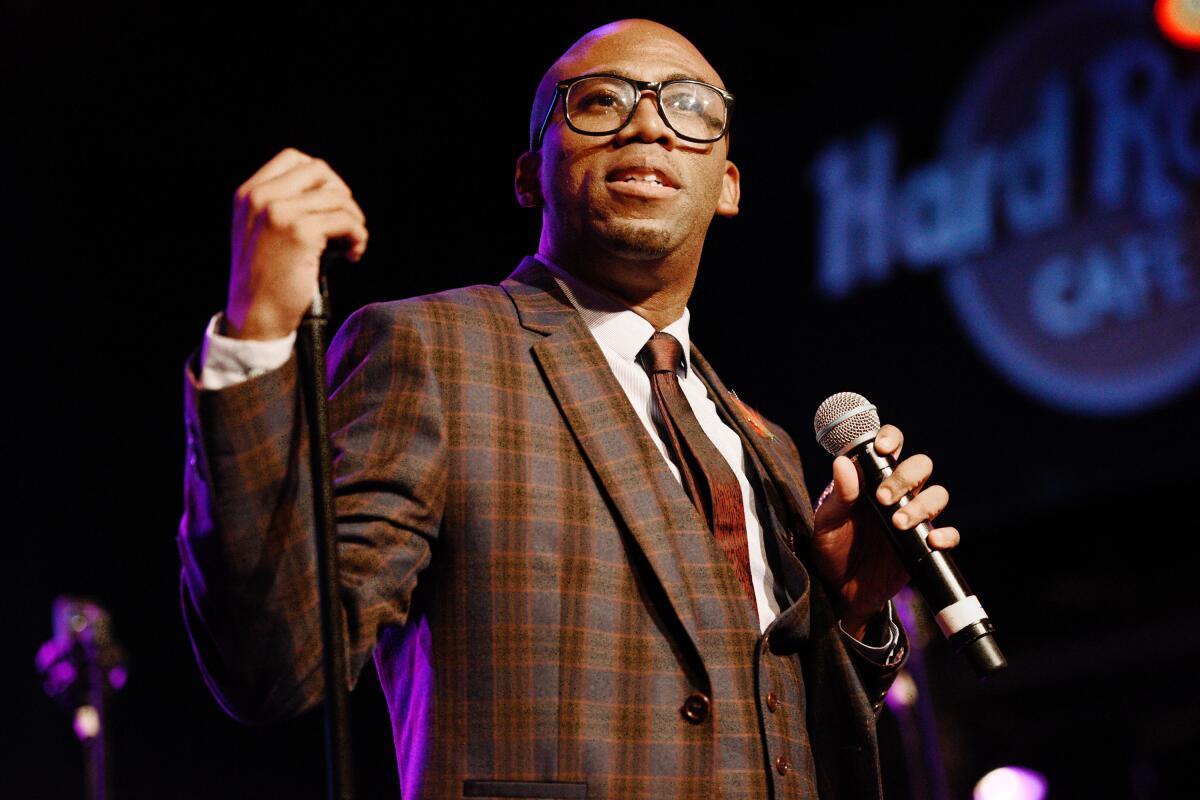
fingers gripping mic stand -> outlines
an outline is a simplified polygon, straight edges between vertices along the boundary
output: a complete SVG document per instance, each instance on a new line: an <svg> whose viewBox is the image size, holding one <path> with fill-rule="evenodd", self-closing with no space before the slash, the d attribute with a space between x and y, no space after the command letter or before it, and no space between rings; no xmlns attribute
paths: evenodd
<svg viewBox="0 0 1200 800"><path fill-rule="evenodd" d="M347 661L340 595L331 451L326 403L327 393L325 357L329 316L325 268L333 260L344 255L334 244L322 255L319 282L312 304L301 322L296 342L302 394L309 432L317 574L319 589L325 695L325 726L327 777L327 797L331 800L350 800L353 796L348 704L346 685Z"/></svg>

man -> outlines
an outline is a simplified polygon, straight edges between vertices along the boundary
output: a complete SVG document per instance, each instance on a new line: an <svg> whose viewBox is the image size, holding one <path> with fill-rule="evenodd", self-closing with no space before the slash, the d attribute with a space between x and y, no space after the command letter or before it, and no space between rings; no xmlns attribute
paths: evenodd
<svg viewBox="0 0 1200 800"><path fill-rule="evenodd" d="M331 425L335 439L342 594L353 683L371 652L389 700L404 797L879 797L874 717L905 648L886 602L907 579L858 495L854 466L839 458L828 497L814 516L793 442L731 395L687 338L687 304L712 216L737 214L740 175L727 153L728 92L705 58L677 32L646 20L624 20L586 34L552 66L538 89L531 118L531 149L517 161L518 202L543 211L539 247L505 282L363 308L349 319L330 347ZM237 190L230 300L209 331L200 376L189 366L186 398L190 456L180 542L184 614L206 681L232 714L247 721L288 716L320 702L321 682L305 433L297 397L290 339L313 292L318 256L330 238L350 239L352 259L366 251L365 219L344 183L321 161L287 149ZM936 516L948 502L944 488L928 485L929 458L908 457L879 491L916 492L902 528ZM902 434L886 425L876 446L899 454ZM936 547L952 547L958 534L949 527L931 537Z"/></svg>

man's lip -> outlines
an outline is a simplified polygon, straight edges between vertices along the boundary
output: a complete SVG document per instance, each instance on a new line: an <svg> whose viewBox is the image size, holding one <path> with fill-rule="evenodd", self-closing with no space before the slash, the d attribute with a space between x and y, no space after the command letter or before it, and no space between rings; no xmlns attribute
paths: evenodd
<svg viewBox="0 0 1200 800"><path fill-rule="evenodd" d="M644 181L644 176L652 173L665 188L679 189L679 180L671 170L657 165L639 164L630 164L613 169L607 174L606 179L609 183L624 182L631 178L640 181Z"/></svg>
<svg viewBox="0 0 1200 800"><path fill-rule="evenodd" d="M642 199L659 199L672 197L678 193L678 189L664 185L659 185L641 180L626 181L616 180L607 182L606 185L611 193Z"/></svg>

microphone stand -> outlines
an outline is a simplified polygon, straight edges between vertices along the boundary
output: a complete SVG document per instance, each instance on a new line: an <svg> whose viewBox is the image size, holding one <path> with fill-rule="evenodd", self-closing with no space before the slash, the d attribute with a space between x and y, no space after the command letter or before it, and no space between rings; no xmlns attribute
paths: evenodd
<svg viewBox="0 0 1200 800"><path fill-rule="evenodd" d="M902 674L909 685L897 687L895 683L886 700L897 721L905 760L911 799L924 798L928 800L950 800L952 795L949 789L932 697L932 688L927 669L926 652L930 639L930 632L920 598L911 587L905 587L893 600L902 624L909 633L909 658Z"/></svg>
<svg viewBox="0 0 1200 800"><path fill-rule="evenodd" d="M127 677L124 652L112 635L112 625L108 611L93 600L63 595L56 598L53 606L54 636L39 648L35 662L43 678L45 691L71 714L73 728L82 745L84 756L85 799L90 800L107 800L112 797L112 784L109 724L109 702L113 694L123 688Z"/></svg>
<svg viewBox="0 0 1200 800"><path fill-rule="evenodd" d="M326 403L327 393L325 358L329 317L325 266L342 253L331 247L322 255L319 282L313 301L299 328L296 345L302 395L309 432L317 573L319 588L325 695L326 788L328 800L351 800L353 796L348 704L346 685L347 664L340 594L331 450Z"/></svg>

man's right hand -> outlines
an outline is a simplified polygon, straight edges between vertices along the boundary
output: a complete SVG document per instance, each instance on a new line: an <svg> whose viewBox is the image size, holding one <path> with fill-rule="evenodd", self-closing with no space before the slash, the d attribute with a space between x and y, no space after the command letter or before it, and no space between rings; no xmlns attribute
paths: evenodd
<svg viewBox="0 0 1200 800"><path fill-rule="evenodd" d="M223 334L234 338L263 340L283 338L296 330L316 291L320 256L331 239L346 238L350 241L349 259L357 262L365 252L368 236L363 213L345 182L323 161L289 147L278 154L235 191L231 237L231 274Z"/></svg>

